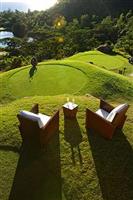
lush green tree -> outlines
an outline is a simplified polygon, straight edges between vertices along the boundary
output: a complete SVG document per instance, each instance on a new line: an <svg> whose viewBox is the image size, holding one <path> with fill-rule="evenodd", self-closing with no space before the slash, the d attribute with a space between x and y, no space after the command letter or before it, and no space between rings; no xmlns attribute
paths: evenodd
<svg viewBox="0 0 133 200"><path fill-rule="evenodd" d="M125 51L133 56L133 16L132 11L125 13L120 14L120 16L114 18L111 16L107 16L103 18L98 16L95 14L92 15L84 9L84 13L77 13L78 9L77 8L82 2L83 6L87 0L83 1L79 0L76 9L75 14L70 11L66 9L71 5L73 7L78 0L63 0L55 6L56 8L65 5L65 12L69 13L69 17L64 17L61 12L55 15L55 10L51 9L42 12L37 11L31 12L29 9L27 13L16 11L15 12L9 11L5 11L0 14L0 22L5 29L10 31L13 26L13 30L16 37L12 38L3 39L2 43L7 44L6 51L10 53L4 57L2 62L2 66L5 66L7 70L7 64L11 68L14 66L12 65L14 57L18 57L22 56L22 63L30 63L31 57L36 56L39 61L50 59L60 59L75 54L75 53L89 50L98 46L102 43L109 41L114 44L115 44L115 48ZM30 36L32 40L28 40ZM90 0L90 7L92 2ZM72 16L79 16L76 18ZM25 62L24 57L26 60Z"/></svg>
<svg viewBox="0 0 133 200"><path fill-rule="evenodd" d="M21 12L17 10L14 12L10 10L6 11L0 12L0 27L3 27L7 30L12 31L12 26L16 23L22 21L25 25L27 21L26 17L26 13Z"/></svg>
<svg viewBox="0 0 133 200"><path fill-rule="evenodd" d="M94 14L95 15L97 15L101 17L105 17L108 15L114 16L118 16L120 13L124 12L124 13L128 12L128 10L133 8L133 1L131 0L58 0L58 4L54 7L50 9L51 16L54 15L56 14L54 13L58 13L66 17L67 20L70 21L75 17L79 19L81 16L82 15L89 14L90 16Z"/></svg>
<svg viewBox="0 0 133 200"><path fill-rule="evenodd" d="M118 35L118 30L114 23L114 22L111 17L112 16L108 16L102 20L101 23L96 24L95 28L94 29L95 33L95 37L100 41L103 42L110 41L114 43L117 41Z"/></svg>
<svg viewBox="0 0 133 200"><path fill-rule="evenodd" d="M133 56L133 16L131 16L128 20L126 24L125 23L124 31L123 35L118 39L116 46L118 48L121 50L128 52L129 54Z"/></svg>
<svg viewBox="0 0 133 200"><path fill-rule="evenodd" d="M91 25L91 17L87 14L85 14L81 16L80 20L81 26L82 28L87 27Z"/></svg>
<svg viewBox="0 0 133 200"><path fill-rule="evenodd" d="M12 70L13 69L19 67L21 67L22 63L22 61L21 57L14 57L12 62L11 65Z"/></svg>
<svg viewBox="0 0 133 200"><path fill-rule="evenodd" d="M26 34L27 33L27 29L25 24L21 22L18 22L14 24L12 28L12 31L15 37L23 38Z"/></svg>
<svg viewBox="0 0 133 200"><path fill-rule="evenodd" d="M118 30L119 36L120 38L121 34L122 36L125 30L125 24L126 22L124 14L122 14L124 13L120 14L119 19L118 17L116 25Z"/></svg>

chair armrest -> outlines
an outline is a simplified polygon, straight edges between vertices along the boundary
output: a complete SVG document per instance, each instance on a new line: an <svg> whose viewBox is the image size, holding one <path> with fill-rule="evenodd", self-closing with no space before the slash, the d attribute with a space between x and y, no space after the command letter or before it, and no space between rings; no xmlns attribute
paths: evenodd
<svg viewBox="0 0 133 200"><path fill-rule="evenodd" d="M48 143L53 135L57 133L56 132L60 131L59 130L59 109L51 118L47 123L45 126L40 129L40 143L43 145L49 144Z"/></svg>
<svg viewBox="0 0 133 200"><path fill-rule="evenodd" d="M31 109L30 112L35 113L33 114L38 114L39 112L39 105L38 104L34 104Z"/></svg>
<svg viewBox="0 0 133 200"><path fill-rule="evenodd" d="M88 109L86 109L86 127L87 129L91 128L95 130L106 138L109 139L111 139L114 131L115 129L115 127L111 124L113 123L111 123L97 114Z"/></svg>
<svg viewBox="0 0 133 200"><path fill-rule="evenodd" d="M100 108L108 112L110 112L115 108L113 106L106 102L102 99L100 99Z"/></svg>
<svg viewBox="0 0 133 200"><path fill-rule="evenodd" d="M45 130L48 125L49 127L49 124L54 123L57 121L58 122L59 118L59 109L49 120L45 125L45 126L41 128L41 130ZM58 123L57 123L57 124L58 124Z"/></svg>
<svg viewBox="0 0 133 200"><path fill-rule="evenodd" d="M104 126L105 123L107 126L112 126L112 124L108 121L96 113L90 110L91 109L86 109L86 118L90 120L89 121L97 122L96 125L97 123Z"/></svg>

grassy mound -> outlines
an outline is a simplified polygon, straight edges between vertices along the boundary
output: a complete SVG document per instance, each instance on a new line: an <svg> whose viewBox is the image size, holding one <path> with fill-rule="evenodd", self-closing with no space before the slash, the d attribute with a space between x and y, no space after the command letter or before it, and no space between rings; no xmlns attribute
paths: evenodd
<svg viewBox="0 0 133 200"><path fill-rule="evenodd" d="M17 69L4 73L0 75L0 81L2 86L0 89L0 101L3 102L18 98L23 97L38 95L45 95L43 96L52 95L56 95L65 93L66 94L77 94L79 95L90 94L97 97L109 98L124 97L127 99L133 97L133 92L132 94L133 87L133 83L128 78L118 74L109 71L88 63L76 60L66 59L68 60L59 61L43 62L38 65L37 70L29 79L29 74L31 69L30 66Z"/></svg>
<svg viewBox="0 0 133 200"><path fill-rule="evenodd" d="M41 94L43 96L60 94L69 93L71 94L80 90L85 84L87 80L87 78L82 72L71 67L66 66L62 65L42 65L38 66L37 70L34 75L31 79L28 75L29 75L29 68L26 68L21 71L19 71L14 74L9 78L8 83L10 86L12 92L11 92L13 96L21 97L28 96L39 95ZM20 85L21 87L21 93L20 90Z"/></svg>
<svg viewBox="0 0 133 200"><path fill-rule="evenodd" d="M43 152L43 154L37 156L34 149L32 153L34 154L30 159L25 157L22 151L20 151L21 139L18 129L18 121L15 115L22 109L30 110L32 103L39 103L41 112L48 115L52 115L57 110L66 102L66 96L53 96L52 98L50 97L34 97L24 98L3 106L1 112L2 118L0 118L0 163L1 167L0 180L0 188L1 200L5 200L8 199L12 186L16 169L21 168L20 173L15 183L14 187L20 185L21 187L19 200L23 199L24 195L32 193L34 200L50 199L50 191L57 187L56 180L59 174L56 170L56 177L55 179L53 168L57 170L55 164L57 160L57 146L60 147L60 157L58 157L58 164L61 168L61 175L63 192L67 200L92 200L90 199L99 200L103 200L103 196L106 200L109 196L111 200L118 199L123 199L127 200L133 198L133 154L132 150L133 146L132 125L133 119L132 115L133 111L133 105L130 101L130 107L128 113L128 118L124 128L124 135L121 131L114 135L113 140L109 141L102 138L97 134L90 132L87 133L85 129L85 108L89 107L91 110L95 111L99 106L99 101L95 98L91 96L86 97L84 96L74 96L75 100L79 107L77 115L77 120L71 121L64 121L63 113L61 109L60 114L60 137L59 144L57 145L50 144L47 152ZM45 180L49 181L51 187L53 180L53 187L49 188L45 188ZM111 102L114 106L119 104L120 102L113 101ZM37 186L38 180L42 187ZM47 198L45 192L46 189L48 189ZM47 169L48 173L45 172L47 166L51 166ZM73 96L69 96L72 100ZM50 155L46 154L50 151ZM19 165L17 168L17 161ZM24 187L24 191L22 195L23 189Z"/></svg>
<svg viewBox="0 0 133 200"><path fill-rule="evenodd" d="M132 66L128 61L127 59L122 56L117 54L115 55L110 55L103 53L99 51L87 51L89 52L79 53L71 57L70 59L74 60L78 60L89 63L90 62L91 62L95 63L93 64L106 69L109 70L117 71L117 73L119 69L124 69L122 68L126 67L127 72L133 71Z"/></svg>
<svg viewBox="0 0 133 200"><path fill-rule="evenodd" d="M26 199L25 195L32 196L32 200L52 199L58 200L58 196L55 195L57 191L61 192L58 177L61 181L63 190L63 194L67 200L97 200L108 199L112 200L117 199L122 199L126 200L133 199L133 155L132 151L133 145L132 129L133 119L132 115L133 111L133 84L132 80L128 78L110 71L115 69L115 64L119 70L127 65L127 60L119 56L109 56L95 51L93 52L87 52L78 54L70 58L58 61L41 62L37 67L37 71L31 70L31 66L24 67L6 72L0 74L0 102L5 104L0 106L1 115L0 122L0 164L1 168L0 175L0 200L7 200L11 191L12 199L20 200ZM54 138L50 143L46 152L42 152L38 154L36 145L33 149L27 149L28 155L20 148L22 142L20 134L18 130L18 121L16 115L21 109L30 110L33 103L39 103L41 112L48 115L52 115L57 110L65 103L68 96L72 99L74 97L76 102L79 106L79 110L77 115L77 119L73 121L67 120L64 121L62 110L60 112L60 137L59 142ZM114 106L123 103L127 102L131 105L128 114L128 118L124 127L124 131L116 134L111 141L107 141L96 134L91 132L86 132L85 127L85 110L88 106L91 110L96 110L99 106L99 101L94 96L108 99ZM20 196L16 197L14 187ZM52 95L65 94L61 96L54 96ZM70 96L73 94L79 96ZM61 169L61 177L60 173L59 169ZM88 63L93 61L93 64ZM51 196L53 193L54 197Z"/></svg>

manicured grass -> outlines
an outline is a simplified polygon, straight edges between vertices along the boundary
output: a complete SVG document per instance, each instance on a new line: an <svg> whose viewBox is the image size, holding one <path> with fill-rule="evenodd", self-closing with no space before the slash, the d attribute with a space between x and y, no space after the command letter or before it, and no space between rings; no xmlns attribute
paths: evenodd
<svg viewBox="0 0 133 200"><path fill-rule="evenodd" d="M79 53L69 58L73 60L78 60L89 63L89 62L93 62L93 64L106 69L109 70L114 70L118 72L119 69L123 69L125 66L129 72L129 68L131 70L132 65L130 64L129 63L127 59L122 56L117 54L115 55L111 55L105 54L99 51L88 51L90 52Z"/></svg>
<svg viewBox="0 0 133 200"><path fill-rule="evenodd" d="M133 91L133 82L128 78L101 68L84 62L71 60L67 59L68 60L58 61L43 62L38 65L37 70L32 78L29 78L30 67L26 67L9 71L9 72L1 74L0 77L1 86L0 91L0 101L5 103L5 102L22 97L32 96L37 95L45 95L43 96L51 95L64 94L62 93L69 94L74 94L83 95L88 93L94 96L98 97L109 98L113 98L122 97L126 99L133 97L132 89Z"/></svg>
<svg viewBox="0 0 133 200"><path fill-rule="evenodd" d="M21 71L19 71L14 74L9 78L8 82L11 93L14 96L20 97L38 95L46 95L44 96L51 95L62 94L67 93L71 94L72 93L77 92L85 85L87 81L87 77L80 71L68 66L60 65L44 65L37 66L37 70L31 79L29 76L29 72L30 68L26 68Z"/></svg>
<svg viewBox="0 0 133 200"><path fill-rule="evenodd" d="M105 199L114 200L129 200L133 199L133 139L132 133L133 127L133 91L133 80L110 71L123 68L128 63L125 58L118 56L109 56L96 51L92 51L79 54L61 61L52 61L39 63L37 67L37 71L32 71L30 66L24 67L0 74L0 103L0 120L0 164L1 168L0 173L0 200L7 200L10 194L11 199L16 200L22 200L30 196L29 200L59 200L60 190L60 180L62 185L63 200L101 200ZM56 111L66 102L67 97L74 98L79 107L76 120L64 120L63 112L60 110L60 131L59 138L53 138L48 146L47 151L40 151L36 145L32 148L28 145L21 147L22 142L18 127L17 113L21 110L29 110L34 103L39 103L41 113L51 115ZM130 104L128 116L123 132L117 132L111 141L107 141L92 131L86 132L85 125L85 110L87 107L95 111L99 106L99 100L93 96L107 98L114 106L126 102ZM115 63L117 67L114 69ZM93 61L93 64L88 63ZM60 168L61 170L61 178L60 175Z"/></svg>
<svg viewBox="0 0 133 200"><path fill-rule="evenodd" d="M0 143L0 199L3 200L7 200L9 196L13 180L17 165L17 162L19 158L19 154L16 152L14 152L14 148L10 148L10 146L6 145L1 145Z"/></svg>
<svg viewBox="0 0 133 200"><path fill-rule="evenodd" d="M91 132L86 133L85 126L85 109L88 107L94 111L99 107L99 100L91 96L86 97L84 96L73 96L69 95L70 99L74 97L79 106L77 117L77 120L72 121L64 120L62 109L60 112L60 138L59 142L60 150L60 159L61 173L63 193L67 200L89 200L87 199L101 200L109 198L110 200L119 199L129 200L133 198L133 154L132 150L133 146L133 138L132 134L133 124L132 125L133 117L132 115L133 111L133 106L132 102L128 102L130 105L127 121L124 127L123 133L118 132L111 141L106 140L102 138L95 133ZM41 112L45 114L51 115L63 105L66 101L67 96L59 96L47 97L41 96L43 97L32 97L20 99L6 105L4 105L1 111L2 118L0 120L0 152L2 173L0 173L0 194L2 194L1 200L7 200L13 183L16 168L19 154L22 156L19 159L20 174L17 172L16 186L19 190L19 185L24 184L22 188L25 188L23 195L22 193L23 189L19 192L24 196L31 191L31 185L32 187L33 200L43 200L46 196L46 188L54 183L52 177L55 177L55 186L57 187L55 173L54 169L57 169L54 164L57 159L56 150L59 145L50 145L48 148L47 155L44 151L41 155L37 156L35 148L33 150L33 155L26 159L22 153L24 151L19 151L21 144L21 137L18 128L18 121L15 115L22 109L29 110L34 103L39 103ZM110 102L115 106L124 102L124 100ZM41 180L41 184L39 188L35 181ZM50 200L50 191L49 194L47 192L47 200ZM51 192L54 188L48 188ZM46 165L48 170L46 175ZM28 187L25 186L29 183ZM21 200L22 197L18 198ZM48 167L46 164L47 161Z"/></svg>

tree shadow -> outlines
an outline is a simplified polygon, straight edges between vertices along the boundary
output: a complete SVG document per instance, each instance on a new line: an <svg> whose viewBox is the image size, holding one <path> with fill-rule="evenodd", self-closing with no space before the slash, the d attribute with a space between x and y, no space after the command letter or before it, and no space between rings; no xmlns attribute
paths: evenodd
<svg viewBox="0 0 133 200"><path fill-rule="evenodd" d="M59 139L59 135L60 134L56 133L51 140L51 141L48 145L46 150L45 151L41 149L39 144L34 140L29 142L29 141L22 144L21 152L16 172L10 194L9 199L10 200L45 200L43 199L50 200L60 200L62 199L61 188L61 173L60 156Z"/></svg>
<svg viewBox="0 0 133 200"><path fill-rule="evenodd" d="M12 151L16 153L20 153L20 151L18 147L10 146L12 145L0 145L0 150L7 151Z"/></svg>
<svg viewBox="0 0 133 200"><path fill-rule="evenodd" d="M32 66L29 71L29 78L30 80L33 79L34 74L37 72L37 68Z"/></svg>
<svg viewBox="0 0 133 200"><path fill-rule="evenodd" d="M88 138L91 148L96 170L98 176L101 189L103 197L104 200L129 200L133 199L133 150L130 144L123 133L119 131L115 134L112 140L106 140L98 135L92 130L91 129L87 131L88 137Z"/></svg>
<svg viewBox="0 0 133 200"><path fill-rule="evenodd" d="M82 141L82 136L80 127L78 122L76 118L72 119L69 119L64 117L64 137L66 141L70 144L71 150L71 154L72 152L71 156L73 164L74 165L76 164L75 159L75 158L74 148L77 148L78 155L80 164L82 167L83 162L82 161L82 156L80 151L80 147L79 146Z"/></svg>

